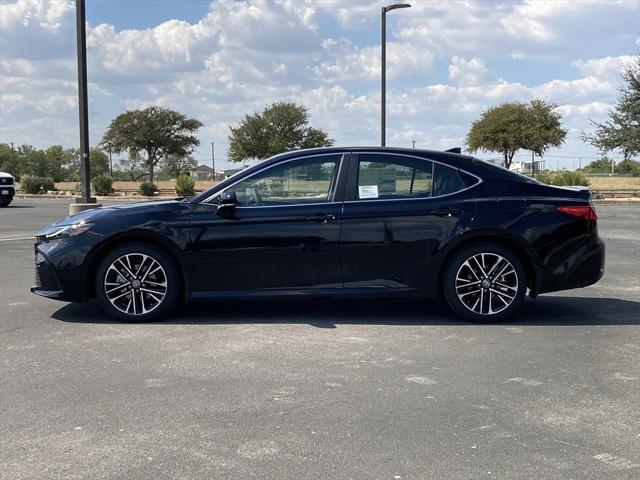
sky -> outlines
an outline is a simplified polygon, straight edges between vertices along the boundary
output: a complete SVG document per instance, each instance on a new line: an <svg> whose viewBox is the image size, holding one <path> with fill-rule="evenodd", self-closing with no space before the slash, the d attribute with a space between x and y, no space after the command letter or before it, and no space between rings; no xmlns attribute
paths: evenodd
<svg viewBox="0 0 640 480"><path fill-rule="evenodd" d="M229 129L245 116L277 101L293 101L308 107L312 125L326 130L337 145L379 145L380 132L380 7L391 2L356 0L86 0L88 56L90 145L97 145L111 120L126 110L160 104L201 120L205 126L198 133L202 145L193 154L202 163L211 164L211 142L215 143L216 169L233 167L226 161ZM581 134L591 130L590 120L603 121L618 95L623 67L640 49L640 0L587 1L411 0L412 8L392 11L387 16L387 146L441 149L462 146L471 124L485 109L505 101L527 101L537 97L557 104L568 133L565 145L546 154L548 167L572 168L598 157L600 153L580 140ZM74 148L79 145L74 1L66 0L0 0L0 142L46 147L55 143ZM515 160L528 158L528 153L521 150ZM491 153L479 153L480 158L495 158Z"/></svg>

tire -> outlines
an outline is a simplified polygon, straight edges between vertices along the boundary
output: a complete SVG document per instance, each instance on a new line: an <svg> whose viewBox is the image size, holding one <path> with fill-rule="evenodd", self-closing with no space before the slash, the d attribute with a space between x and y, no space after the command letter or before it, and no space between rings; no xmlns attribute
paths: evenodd
<svg viewBox="0 0 640 480"><path fill-rule="evenodd" d="M519 258L509 249L497 244L483 242L464 248L454 256L446 267L443 280L443 289L445 298L449 306L459 317L472 322L498 322L506 319L516 312L523 302L527 286L526 272Z"/></svg>
<svg viewBox="0 0 640 480"><path fill-rule="evenodd" d="M174 306L178 297L179 285L175 264L169 256L157 248L146 244L132 243L117 248L107 254L98 267L95 282L96 297L102 309L109 315L126 322L145 322L164 317Z"/></svg>

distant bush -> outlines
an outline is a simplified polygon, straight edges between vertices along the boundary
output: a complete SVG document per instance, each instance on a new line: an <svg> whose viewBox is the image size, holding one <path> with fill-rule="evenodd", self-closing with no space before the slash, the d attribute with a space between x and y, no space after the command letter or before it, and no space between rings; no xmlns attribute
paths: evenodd
<svg viewBox="0 0 640 480"><path fill-rule="evenodd" d="M184 174L177 177L175 188L177 195L185 197L188 196L195 196L195 181L189 176Z"/></svg>
<svg viewBox="0 0 640 480"><path fill-rule="evenodd" d="M568 171L547 171L536 173L536 180L549 185L560 186L589 186L589 180L582 172L576 171Z"/></svg>
<svg viewBox="0 0 640 480"><path fill-rule="evenodd" d="M21 182L21 186L25 193L30 194L35 194L44 193L47 191L54 191L56 190L54 181L50 178L41 177L35 176L24 176Z"/></svg>
<svg viewBox="0 0 640 480"><path fill-rule="evenodd" d="M640 176L640 162L638 161L628 159L620 162L615 166L615 171L620 174L625 175L636 177Z"/></svg>
<svg viewBox="0 0 640 480"><path fill-rule="evenodd" d="M113 192L112 186L113 184L113 180L110 176L106 175L97 175L93 180L93 187L96 194L103 196L108 195Z"/></svg>
<svg viewBox="0 0 640 480"><path fill-rule="evenodd" d="M141 182L139 189L139 193L145 196L153 196L158 190L157 186L153 183L149 182L143 182L142 184Z"/></svg>

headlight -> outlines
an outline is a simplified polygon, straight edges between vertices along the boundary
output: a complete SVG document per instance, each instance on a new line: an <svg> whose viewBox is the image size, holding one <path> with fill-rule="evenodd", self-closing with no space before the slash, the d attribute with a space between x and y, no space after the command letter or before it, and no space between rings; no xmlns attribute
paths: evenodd
<svg viewBox="0 0 640 480"><path fill-rule="evenodd" d="M94 224L80 222L69 225L65 225L56 227L52 231L48 232L44 235L44 240L48 241L71 237L79 235L86 232L94 226Z"/></svg>

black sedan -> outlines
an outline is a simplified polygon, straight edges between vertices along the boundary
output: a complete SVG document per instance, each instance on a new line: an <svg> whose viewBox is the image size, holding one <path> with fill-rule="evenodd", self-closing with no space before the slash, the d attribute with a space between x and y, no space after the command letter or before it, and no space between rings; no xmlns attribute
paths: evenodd
<svg viewBox="0 0 640 480"><path fill-rule="evenodd" d="M196 299L275 296L402 295L432 298L442 295L456 314L471 321L500 321L517 311L528 289L532 297L547 292L583 287L597 282L603 276L605 249L597 231L597 218L588 189L577 187L552 187L474 158L450 152L361 147L304 150L277 155L222 182L194 198L142 203L89 210L58 222L38 232L35 250L36 285L31 290L41 296L80 303L95 297L107 313L126 321L144 321L164 316L178 303Z"/></svg>

